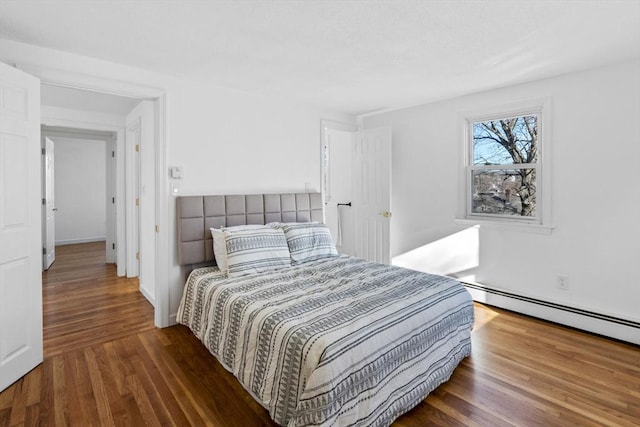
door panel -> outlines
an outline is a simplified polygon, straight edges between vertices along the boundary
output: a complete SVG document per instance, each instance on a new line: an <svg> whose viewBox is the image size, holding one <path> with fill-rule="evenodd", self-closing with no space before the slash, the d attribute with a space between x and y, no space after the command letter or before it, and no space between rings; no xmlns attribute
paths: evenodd
<svg viewBox="0 0 640 427"><path fill-rule="evenodd" d="M139 273L139 232L140 196L139 191L140 187L139 183L140 175L140 161L139 154L141 143L141 130L140 117L129 117L126 128L126 172L127 176L126 195L126 243L127 241L126 273L127 277L138 277Z"/></svg>
<svg viewBox="0 0 640 427"><path fill-rule="evenodd" d="M41 166L40 129L40 88L38 79L0 62L0 392L43 361L41 253Z"/></svg>
<svg viewBox="0 0 640 427"><path fill-rule="evenodd" d="M127 164L127 178L131 184L126 188L129 193L127 204L131 205L127 215L127 219L131 218L132 224L132 230L127 229L128 241L137 246L138 258L134 260L135 274L139 276L140 290L151 303L155 303L155 246L156 232L155 223L156 219L155 204L155 132L154 122L155 108L153 103L149 101L143 101L127 115L126 142L127 146L126 153L128 157ZM128 252L127 257L131 261L132 255L136 252ZM128 270L126 276L131 276ZM128 246L133 251L132 245Z"/></svg>
<svg viewBox="0 0 640 427"><path fill-rule="evenodd" d="M356 212L356 238L357 246L356 253L358 257L382 263L389 264L391 260L390 253L391 184L391 128L380 128L360 131L356 135L356 141L354 145L354 156L355 160L354 169L355 174L354 181L356 189L354 193Z"/></svg>
<svg viewBox="0 0 640 427"><path fill-rule="evenodd" d="M54 143L49 137L44 137L44 155L43 198L45 202L43 206L44 223L43 236L43 267L47 271L55 260L55 212L54 179Z"/></svg>

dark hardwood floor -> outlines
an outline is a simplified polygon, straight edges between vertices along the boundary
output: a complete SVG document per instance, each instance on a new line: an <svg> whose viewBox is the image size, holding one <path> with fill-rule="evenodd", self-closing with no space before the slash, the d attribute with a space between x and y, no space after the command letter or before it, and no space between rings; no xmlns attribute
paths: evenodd
<svg viewBox="0 0 640 427"><path fill-rule="evenodd" d="M45 359L42 364L0 394L0 425L82 426L97 425L132 426L151 425L202 426L274 426L267 414L184 326L154 329L152 308L137 289L137 280L116 277L114 266L104 264L104 244L84 244L57 248L58 259L51 270L43 275ZM435 391L420 405L396 421L395 426L625 426L640 425L640 348L490 307L477 304L472 356L463 361L450 380Z"/></svg>
<svg viewBox="0 0 640 427"><path fill-rule="evenodd" d="M139 291L137 278L117 278L115 264L105 264L105 242L91 243L60 246L56 247L56 260L49 270L43 273L43 317L45 358L73 349L88 347L145 331L154 329L153 316L153 308Z"/></svg>

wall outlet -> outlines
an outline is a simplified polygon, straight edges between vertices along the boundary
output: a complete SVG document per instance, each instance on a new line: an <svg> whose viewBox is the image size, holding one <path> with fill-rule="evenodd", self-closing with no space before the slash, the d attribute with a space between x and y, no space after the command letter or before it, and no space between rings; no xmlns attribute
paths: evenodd
<svg viewBox="0 0 640 427"><path fill-rule="evenodd" d="M559 275L558 277L557 284L557 288L561 290L568 290L569 288L569 277L566 275Z"/></svg>

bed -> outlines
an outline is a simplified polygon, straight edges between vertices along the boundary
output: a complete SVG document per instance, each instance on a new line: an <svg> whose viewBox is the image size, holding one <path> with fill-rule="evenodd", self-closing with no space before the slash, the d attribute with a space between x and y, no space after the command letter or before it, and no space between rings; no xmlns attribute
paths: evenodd
<svg viewBox="0 0 640 427"><path fill-rule="evenodd" d="M315 193L221 196L194 196L178 198L178 228L179 262L186 266L214 262L214 247L210 229L274 223L271 227L246 228L225 232L229 258L217 266L195 268L187 279L176 321L187 326L228 371L233 373L246 390L267 409L274 421L281 425L298 426L318 425L361 426L387 425L419 403L439 385L448 380L456 367L471 351L471 330L473 322L473 307L470 295L460 283L449 278L371 262L336 253L324 226L321 196ZM256 257L253 249L260 239L267 243L269 255ZM238 265L251 268L247 272L234 269Z"/></svg>

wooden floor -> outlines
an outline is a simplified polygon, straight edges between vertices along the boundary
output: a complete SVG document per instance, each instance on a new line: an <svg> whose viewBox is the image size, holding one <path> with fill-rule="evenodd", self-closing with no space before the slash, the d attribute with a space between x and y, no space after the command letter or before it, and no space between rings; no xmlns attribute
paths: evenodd
<svg viewBox="0 0 640 427"><path fill-rule="evenodd" d="M103 245L85 244L57 248L58 258L52 269L43 275L45 362L0 394L0 425L84 426L93 425L137 426L144 425L274 426L267 414L218 363L186 328L179 326L158 330L152 326L152 308L137 290L137 280L116 278L115 267L105 265ZM396 421L395 426L640 426L640 348L482 305L476 305L476 322L473 334L473 354L458 367L450 381L438 388L424 402Z"/></svg>
<svg viewBox="0 0 640 427"><path fill-rule="evenodd" d="M84 348L132 335L147 330L154 330L153 317L153 308L139 291L137 278L117 278L115 264L105 264L105 242L59 246L56 249L56 261L43 275L43 302L44 350L45 358L73 349Z"/></svg>

